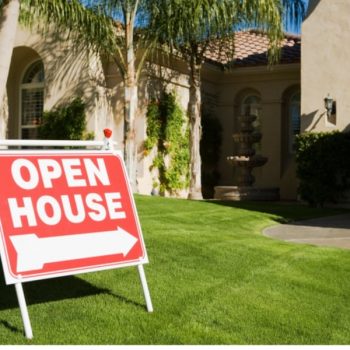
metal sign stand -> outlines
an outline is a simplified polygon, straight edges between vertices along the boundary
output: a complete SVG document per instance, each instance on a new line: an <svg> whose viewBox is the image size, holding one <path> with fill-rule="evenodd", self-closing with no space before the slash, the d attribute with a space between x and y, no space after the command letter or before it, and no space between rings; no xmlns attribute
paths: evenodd
<svg viewBox="0 0 350 350"><path fill-rule="evenodd" d="M141 282L144 294L145 302L146 300L147 311L149 312L153 312L153 307L150 295L146 278L143 266L141 263L138 267L139 275Z"/></svg>
<svg viewBox="0 0 350 350"><path fill-rule="evenodd" d="M24 294L23 287L21 282L15 284L15 287L18 301L24 327L25 335L27 339L31 339L33 338L33 334L30 320L26 302Z"/></svg>
<svg viewBox="0 0 350 350"><path fill-rule="evenodd" d="M19 147L23 146L42 147L85 147L88 149L95 149L108 150L112 151L114 142L111 142L107 136L104 141L72 141L50 140L0 140L0 147ZM23 289L22 283L20 282L14 284L20 309L22 319L24 327L25 336L28 340L33 338L33 333L27 306ZM137 265L147 309L148 312L153 312L153 307L147 282L144 270L143 264Z"/></svg>

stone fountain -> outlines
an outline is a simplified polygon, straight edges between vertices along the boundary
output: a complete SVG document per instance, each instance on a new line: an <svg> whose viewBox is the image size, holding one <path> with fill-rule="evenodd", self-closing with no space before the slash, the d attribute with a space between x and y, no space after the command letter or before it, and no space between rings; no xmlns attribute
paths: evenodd
<svg viewBox="0 0 350 350"><path fill-rule="evenodd" d="M253 115L243 115L238 118L240 125L240 132L233 134L233 139L238 145L237 155L228 157L229 162L239 169L238 182L238 186L216 186L214 198L224 200L279 200L279 188L261 188L253 186L255 179L252 173L254 168L263 166L268 160L268 158L261 155L257 155L253 145L261 141L262 134L254 128L253 124L257 117Z"/></svg>

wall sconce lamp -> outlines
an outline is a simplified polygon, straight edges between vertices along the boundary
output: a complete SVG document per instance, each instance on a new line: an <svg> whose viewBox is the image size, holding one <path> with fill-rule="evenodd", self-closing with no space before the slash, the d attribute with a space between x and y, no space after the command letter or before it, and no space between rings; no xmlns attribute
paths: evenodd
<svg viewBox="0 0 350 350"><path fill-rule="evenodd" d="M331 98L329 94L324 99L324 104L327 112L327 116L330 117L336 114L336 102Z"/></svg>

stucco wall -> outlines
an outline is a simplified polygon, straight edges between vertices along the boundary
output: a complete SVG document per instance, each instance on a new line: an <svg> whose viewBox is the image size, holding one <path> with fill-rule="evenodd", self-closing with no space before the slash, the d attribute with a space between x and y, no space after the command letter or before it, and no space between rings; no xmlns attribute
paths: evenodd
<svg viewBox="0 0 350 350"><path fill-rule="evenodd" d="M350 38L350 0L310 0L309 13L302 26L302 73L301 77L302 87L302 129L309 131L331 131L335 129L348 130L350 118L350 92L349 85L350 77L349 62L350 50L349 46ZM336 102L336 114L335 123L328 122L323 100L329 94Z"/></svg>

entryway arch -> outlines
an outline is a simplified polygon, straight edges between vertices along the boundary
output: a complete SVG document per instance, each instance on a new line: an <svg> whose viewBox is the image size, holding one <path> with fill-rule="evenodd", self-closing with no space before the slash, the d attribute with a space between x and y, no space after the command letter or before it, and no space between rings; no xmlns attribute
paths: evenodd
<svg viewBox="0 0 350 350"><path fill-rule="evenodd" d="M44 100L44 85L45 79L44 68L42 60L37 60L29 64L30 65L23 71L25 72L21 81L20 90L20 106L19 131L21 139L33 139L37 138L37 131L42 119Z"/></svg>
<svg viewBox="0 0 350 350"><path fill-rule="evenodd" d="M45 89L45 77L43 60L37 52L29 47L22 46L14 48L7 86L8 101L9 107L8 137L14 139L32 139L37 138L37 129L40 123L44 107Z"/></svg>

